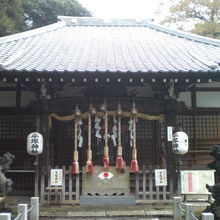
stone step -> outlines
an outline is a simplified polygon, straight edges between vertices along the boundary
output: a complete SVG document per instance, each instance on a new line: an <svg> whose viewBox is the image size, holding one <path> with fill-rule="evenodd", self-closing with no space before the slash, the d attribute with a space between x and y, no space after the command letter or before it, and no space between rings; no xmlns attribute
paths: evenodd
<svg viewBox="0 0 220 220"><path fill-rule="evenodd" d="M127 217L125 218L126 217L118 218L119 217L115 218L111 218L105 217L107 218L86 218L86 220L113 220L118 219L116 220L128 219ZM158 218L150 218L146 217L148 218L143 218L129 217L129 220L131 219L138 220L161 220ZM53 220L70 220L70 218L56 218ZM71 218L71 220L81 220L84 218ZM163 220L168 220L168 218L167 218Z"/></svg>
<svg viewBox="0 0 220 220"><path fill-rule="evenodd" d="M154 220L163 218L166 219L170 218L173 216L173 212L170 210L151 210L139 209L137 210L110 210L90 211L78 211L58 212L41 212L40 214L41 218L58 220L83 219L91 220L102 219L109 219L107 220L116 219L139 219L137 220L146 219L154 219Z"/></svg>

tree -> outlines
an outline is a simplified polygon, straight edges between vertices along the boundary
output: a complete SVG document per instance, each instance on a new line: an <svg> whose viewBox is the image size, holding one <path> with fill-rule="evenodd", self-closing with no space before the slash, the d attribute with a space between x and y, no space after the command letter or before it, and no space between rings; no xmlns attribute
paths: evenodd
<svg viewBox="0 0 220 220"><path fill-rule="evenodd" d="M3 36L19 32L26 30L35 28L47 25L53 23L57 22L57 15L76 16L91 16L90 12L79 3L78 0L0 0L0 36Z"/></svg>
<svg viewBox="0 0 220 220"><path fill-rule="evenodd" d="M171 16L170 16L164 20L164 23L169 23L176 22L174 23L185 22L189 22L194 23L194 26L191 32L205 36L216 38L220 38L220 0L174 0L174 4L170 8ZM183 28L184 30L184 26L182 26Z"/></svg>
<svg viewBox="0 0 220 220"><path fill-rule="evenodd" d="M2 36L12 34L24 30L25 26L23 19L23 13L22 4L21 0L0 0L0 36Z"/></svg>
<svg viewBox="0 0 220 220"><path fill-rule="evenodd" d="M26 22L31 28L35 28L54 23L57 21L57 16L59 15L74 16L91 16L90 12L86 9L76 0L23 0L23 4L22 4L24 12L24 17Z"/></svg>

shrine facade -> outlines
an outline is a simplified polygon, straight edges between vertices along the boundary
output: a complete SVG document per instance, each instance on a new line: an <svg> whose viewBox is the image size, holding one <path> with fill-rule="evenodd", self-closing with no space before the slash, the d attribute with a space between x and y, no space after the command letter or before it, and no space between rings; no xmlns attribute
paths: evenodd
<svg viewBox="0 0 220 220"><path fill-rule="evenodd" d="M169 201L180 190L177 169L186 170L207 169L206 165L212 158L208 155L211 146L220 143L220 104L219 100L220 88L220 68L220 41L186 33L171 30L152 24L147 21L125 20L109 20L60 16L58 23L29 31L0 38L0 153L10 152L16 157L7 175L14 181L14 195L39 195L42 203L46 202L68 204L83 203L85 198L112 197L129 198L133 201ZM180 128L189 136L189 152L179 157L172 151L172 142L168 136L172 135L168 131L174 132ZM27 136L33 132L39 132L43 137L43 151L41 155L27 154ZM166 175L160 185L156 173ZM51 181L62 181L57 185Z"/></svg>

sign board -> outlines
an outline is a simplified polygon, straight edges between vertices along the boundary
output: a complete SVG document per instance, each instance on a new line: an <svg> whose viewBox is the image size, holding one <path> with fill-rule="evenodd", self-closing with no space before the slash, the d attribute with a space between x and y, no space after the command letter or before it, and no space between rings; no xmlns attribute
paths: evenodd
<svg viewBox="0 0 220 220"><path fill-rule="evenodd" d="M167 186L167 170L165 169L155 169L155 185L158 186Z"/></svg>
<svg viewBox="0 0 220 220"><path fill-rule="evenodd" d="M50 184L52 186L62 186L63 172L63 170L61 169L51 169Z"/></svg>
<svg viewBox="0 0 220 220"><path fill-rule="evenodd" d="M168 126L167 129L167 141L172 141L173 139L173 127L172 126Z"/></svg>
<svg viewBox="0 0 220 220"><path fill-rule="evenodd" d="M184 170L186 171L181 171L181 193L184 194L210 194L206 188L206 184L212 186L215 184L214 177L214 170Z"/></svg>

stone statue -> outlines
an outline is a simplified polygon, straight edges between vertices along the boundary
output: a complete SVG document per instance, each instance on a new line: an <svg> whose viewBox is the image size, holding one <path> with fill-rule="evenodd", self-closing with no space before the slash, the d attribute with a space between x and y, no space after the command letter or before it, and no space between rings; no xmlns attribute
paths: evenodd
<svg viewBox="0 0 220 220"><path fill-rule="evenodd" d="M214 219L216 220L220 220L220 183L217 183L213 186L208 186L210 185L206 184L206 189L207 187L208 191L212 193L212 197L213 197L215 201L203 211L206 212L210 212L214 214ZM218 145L214 145L212 148L210 153L208 154L214 157L214 161L208 164L207 166L212 169L215 169L218 176L220 176L220 146Z"/></svg>
<svg viewBox="0 0 220 220"><path fill-rule="evenodd" d="M13 184L12 180L5 177L5 174L10 167L11 163L12 164L14 157L15 156L8 152L4 154L2 155L4 156L0 156L0 197L4 197L10 192L12 188L11 189L12 182Z"/></svg>
<svg viewBox="0 0 220 220"><path fill-rule="evenodd" d="M212 169L215 169L217 173L217 175L220 175L220 146L218 145L214 145L212 148L211 152L208 154L214 157L214 161L213 162L208 164L207 166Z"/></svg>
<svg viewBox="0 0 220 220"><path fill-rule="evenodd" d="M208 190L208 191L212 193L212 197L216 200L209 206L208 206L204 212L210 212L214 214L214 219L216 220L220 220L220 183L218 183L213 186L209 186L207 183L206 187Z"/></svg>

